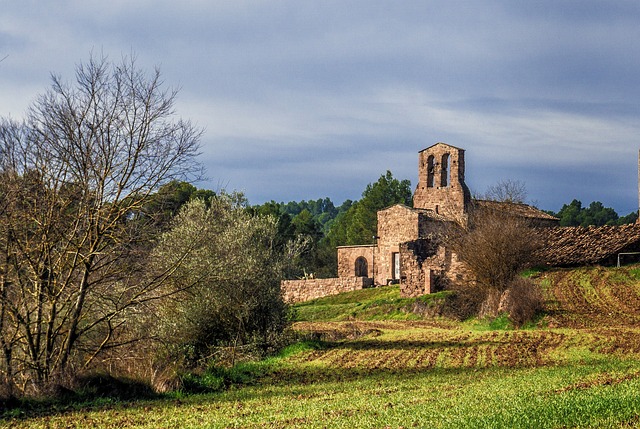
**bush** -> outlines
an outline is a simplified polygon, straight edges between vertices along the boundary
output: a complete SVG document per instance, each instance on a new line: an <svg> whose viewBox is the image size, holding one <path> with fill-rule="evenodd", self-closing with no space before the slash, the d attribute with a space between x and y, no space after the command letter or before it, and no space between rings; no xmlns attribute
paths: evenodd
<svg viewBox="0 0 640 429"><path fill-rule="evenodd" d="M468 269L472 280L468 285L453 285L456 296L450 306L453 313L462 318L468 317L474 314L481 318L496 318L502 313L506 313L514 326L520 326L532 318L542 305L542 295L534 283L519 276L522 271L535 265L534 255L541 245L540 237L536 228L529 219L514 213L512 202L476 202L465 227L452 225L449 235L454 251Z"/></svg>
<svg viewBox="0 0 640 429"><path fill-rule="evenodd" d="M221 194L212 199L209 206L198 200L187 203L173 221L170 230L164 234L154 253L156 268L162 273L175 264L176 255L186 255L166 279L169 287L162 292L174 298L169 302L164 302L157 308L158 320L158 337L163 340L172 359L184 361L186 368L195 368L219 357L233 365L238 355L257 352L264 356L289 324L288 307L283 301L280 289L280 280L289 262L295 258L288 250L275 248L277 225L275 218L267 216L251 216L246 210L241 196Z"/></svg>
<svg viewBox="0 0 640 429"><path fill-rule="evenodd" d="M536 262L533 256L541 245L540 239L536 229L531 225L530 221L509 212L509 208L501 205L476 207L470 215L469 223L466 228L456 228L452 233L452 245L455 252L466 265L475 279L477 287L489 290L495 290L501 293L508 288L512 280L524 270L533 266Z"/></svg>
<svg viewBox="0 0 640 429"><path fill-rule="evenodd" d="M507 289L502 292L492 289L487 290L467 285L453 286L453 292L448 298L443 311L446 316L462 320L475 316L481 319L491 320L490 329L497 329L506 322L515 327L521 327L526 323L532 320L544 307L544 298L539 285L531 280L516 276L508 285Z"/></svg>
<svg viewBox="0 0 640 429"><path fill-rule="evenodd" d="M498 312L507 312L511 321L516 327L520 327L529 321L533 319L535 315L543 309L544 304L544 300L542 292L538 284L528 279L517 277L510 283L510 287L502 294L498 307Z"/></svg>
<svg viewBox="0 0 640 429"><path fill-rule="evenodd" d="M443 310L443 315L449 317L460 320L464 320L479 314L481 306L485 298L485 291L469 284L453 284L449 287L452 292L446 299Z"/></svg>

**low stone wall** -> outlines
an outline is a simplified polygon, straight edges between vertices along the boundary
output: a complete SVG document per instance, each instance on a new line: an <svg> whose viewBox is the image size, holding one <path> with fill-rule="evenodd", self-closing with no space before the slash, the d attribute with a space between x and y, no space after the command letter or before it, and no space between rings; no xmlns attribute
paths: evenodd
<svg viewBox="0 0 640 429"><path fill-rule="evenodd" d="M285 302L291 303L295 303L337 294L349 291L357 290L372 286L372 279L364 277L345 277L343 278L317 279L297 280L285 280L281 282L281 288Z"/></svg>

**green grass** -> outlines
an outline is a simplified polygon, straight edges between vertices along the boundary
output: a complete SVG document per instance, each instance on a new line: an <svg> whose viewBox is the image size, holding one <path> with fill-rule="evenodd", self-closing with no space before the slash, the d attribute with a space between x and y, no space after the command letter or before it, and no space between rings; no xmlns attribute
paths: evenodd
<svg viewBox="0 0 640 429"><path fill-rule="evenodd" d="M636 280L640 280L640 268L636 267L637 268L632 268L628 271L631 277Z"/></svg>
<svg viewBox="0 0 640 429"><path fill-rule="evenodd" d="M0 420L0 427L31 428L134 428L385 428L617 428L640 427L640 326L635 317L608 316L601 310L616 305L614 287L602 282L606 275L633 288L618 304L635 313L640 312L636 268L630 268L629 275L596 268L542 273L537 281L543 283L553 302L553 311L545 316L553 327L512 330L504 320L459 322L431 317L412 311L417 307L437 306L443 295L414 299L400 299L398 287L363 290L296 305L299 321L293 326L316 340L292 344L275 357L259 362L246 362L229 369L212 369L199 377L207 393L191 394L185 391L155 399L132 401L102 399L91 404L15 410ZM584 305L595 305L593 311Z"/></svg>
<svg viewBox="0 0 640 429"><path fill-rule="evenodd" d="M483 331L502 330L511 330L515 328L509 317L507 313L503 313L492 319L471 319L467 321L467 325L471 325L472 329Z"/></svg>
<svg viewBox="0 0 640 429"><path fill-rule="evenodd" d="M526 362L471 362L461 355L483 346L499 351L515 333L463 333L459 329L445 330L414 326L409 329L383 329L383 335L332 344L326 349L303 346L272 362L268 369L250 370L256 382L219 393L178 396L161 400L113 403L107 406L7 420L0 426L21 428L111 427L170 428L286 428L290 427L319 428L421 427L448 428L487 428L622 427L626 424L640 425L640 363L634 358L611 357L584 349L579 353L558 354L550 364L530 365ZM420 367L410 356L430 348L442 355L431 367ZM573 340L567 340L561 347L573 350ZM403 362L390 362L400 354L405 354ZM353 360L354 356L368 354L362 361Z"/></svg>
<svg viewBox="0 0 640 429"><path fill-rule="evenodd" d="M538 267L535 267L527 269L520 274L523 278L534 278L538 276L542 273L548 271L548 268Z"/></svg>
<svg viewBox="0 0 640 429"><path fill-rule="evenodd" d="M424 317L425 312L442 304L448 292L441 292L417 298L401 298L399 286L387 286L383 287L359 290L322 298L295 305L296 321L335 321L358 320L418 320Z"/></svg>

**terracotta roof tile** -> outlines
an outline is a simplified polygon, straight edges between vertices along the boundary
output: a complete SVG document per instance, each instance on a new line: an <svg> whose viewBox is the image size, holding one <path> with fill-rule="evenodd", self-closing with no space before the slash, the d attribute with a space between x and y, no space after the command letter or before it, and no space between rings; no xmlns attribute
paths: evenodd
<svg viewBox="0 0 640 429"><path fill-rule="evenodd" d="M474 204L480 208L483 208L513 213L515 215L527 218L550 220L558 220L558 218L529 205L521 203L503 202L484 200L474 200Z"/></svg>
<svg viewBox="0 0 640 429"><path fill-rule="evenodd" d="M544 228L539 230L545 247L538 254L546 264L552 266L568 266L601 264L616 258L619 253L640 248L640 225L636 224L618 226L582 227L564 227Z"/></svg>

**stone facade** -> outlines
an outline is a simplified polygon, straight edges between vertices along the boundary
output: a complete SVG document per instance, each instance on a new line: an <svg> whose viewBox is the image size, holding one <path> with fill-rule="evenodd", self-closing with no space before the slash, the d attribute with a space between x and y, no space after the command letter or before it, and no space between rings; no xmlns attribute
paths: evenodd
<svg viewBox="0 0 640 429"><path fill-rule="evenodd" d="M431 293L448 284L473 281L464 264L443 240L444 234L451 225L466 225L471 211L475 209L492 210L506 210L516 216L528 218L533 224L548 226L557 225L557 219L532 207L523 204L480 202L473 201L464 179L465 169L464 150L444 143L438 143L419 152L419 181L414 194L413 208L398 204L377 212L378 227L375 245L343 246L338 248L338 279L284 281L282 287L285 298L288 302L297 302L374 285L399 284L402 296L411 297Z"/></svg>
<svg viewBox="0 0 640 429"><path fill-rule="evenodd" d="M337 248L338 268L338 278L357 277L365 277L370 278L374 277L375 263L374 255L375 245L367 246L341 246Z"/></svg>
<svg viewBox="0 0 640 429"><path fill-rule="evenodd" d="M431 210L448 218L462 223L466 222L471 200L470 192L464 180L465 168L464 150L442 143L438 143L419 152L418 163L419 180L414 195L413 204L415 208L419 208Z"/></svg>
<svg viewBox="0 0 640 429"><path fill-rule="evenodd" d="M396 283L402 280L404 270L402 262L400 244L420 239L434 241L446 219L432 211L423 209L414 209L401 205L395 205L386 209L379 211L377 215L378 227L377 263L376 284L383 284Z"/></svg>

